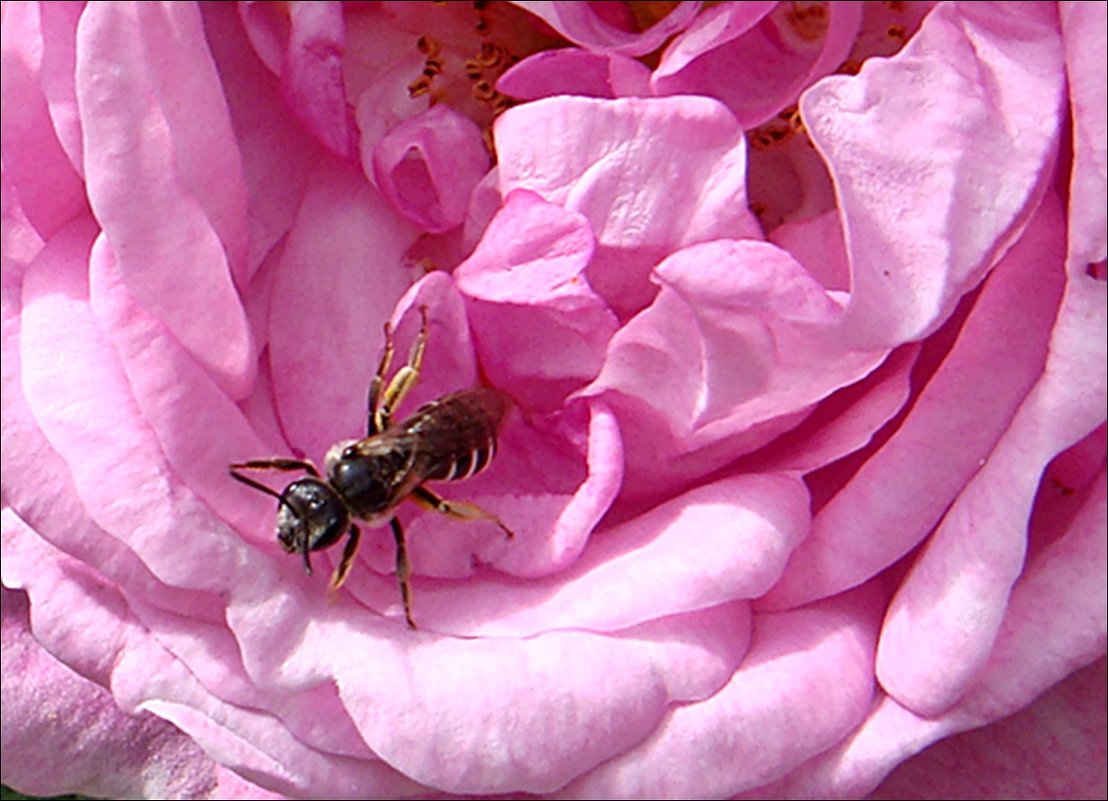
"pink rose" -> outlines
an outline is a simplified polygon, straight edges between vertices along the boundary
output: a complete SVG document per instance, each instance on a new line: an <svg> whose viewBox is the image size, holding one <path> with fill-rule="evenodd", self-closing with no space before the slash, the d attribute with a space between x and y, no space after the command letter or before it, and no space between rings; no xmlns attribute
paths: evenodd
<svg viewBox="0 0 1108 801"><path fill-rule="evenodd" d="M21 791L162 797L375 797L539 794L566 798L1095 796L1105 785L1106 499L1106 18L1103 4L828 5L682 4L652 28L633 4L341 5L25 4L3 7L3 780ZM433 488L496 513L516 535L404 505L418 632L405 626L388 527L369 528L346 586L329 600L326 577L342 547L314 553L312 577L274 541L275 502L229 478L228 464L275 455L321 459L332 443L365 434L366 392L390 320L402 362L418 330L421 305L431 321L421 378L398 414L443 394L485 382L514 399L493 463L476 478ZM279 491L291 475L258 476Z"/></svg>

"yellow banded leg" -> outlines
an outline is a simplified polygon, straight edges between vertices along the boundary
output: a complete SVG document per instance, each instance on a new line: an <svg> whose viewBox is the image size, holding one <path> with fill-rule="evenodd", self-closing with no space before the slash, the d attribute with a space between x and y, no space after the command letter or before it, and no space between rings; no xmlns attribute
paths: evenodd
<svg viewBox="0 0 1108 801"><path fill-rule="evenodd" d="M391 364L394 352L394 347L390 323L386 321L383 327L385 342L377 370L371 381L368 396L368 410L367 433L371 436L384 430L389 421L382 416L379 411L382 397L382 393L386 383L385 377Z"/></svg>
<svg viewBox="0 0 1108 801"><path fill-rule="evenodd" d="M376 422L382 431L391 419L392 411L399 406L418 378L429 333L429 325L426 306L419 306L422 321L421 328L410 354L408 363L397 371L385 389L376 410Z"/></svg>

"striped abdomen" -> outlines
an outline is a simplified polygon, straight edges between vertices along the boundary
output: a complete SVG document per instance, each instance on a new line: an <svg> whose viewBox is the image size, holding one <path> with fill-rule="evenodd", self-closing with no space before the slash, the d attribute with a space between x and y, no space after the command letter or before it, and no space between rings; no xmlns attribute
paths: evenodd
<svg viewBox="0 0 1108 801"><path fill-rule="evenodd" d="M417 472L427 480L461 480L481 472L491 461L496 451L498 429L509 407L508 398L498 391L482 387L460 391L424 405L399 426L412 436L416 445Z"/></svg>

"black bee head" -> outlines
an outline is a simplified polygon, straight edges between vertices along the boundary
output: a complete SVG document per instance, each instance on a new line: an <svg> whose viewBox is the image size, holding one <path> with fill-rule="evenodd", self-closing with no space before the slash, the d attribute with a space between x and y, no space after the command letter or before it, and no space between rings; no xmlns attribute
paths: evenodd
<svg viewBox="0 0 1108 801"><path fill-rule="evenodd" d="M313 477L305 477L290 484L280 496L277 520L277 538L287 553L302 553L306 571L311 574L309 552L326 548L335 543L343 536L350 523L349 512L339 495L325 482Z"/></svg>

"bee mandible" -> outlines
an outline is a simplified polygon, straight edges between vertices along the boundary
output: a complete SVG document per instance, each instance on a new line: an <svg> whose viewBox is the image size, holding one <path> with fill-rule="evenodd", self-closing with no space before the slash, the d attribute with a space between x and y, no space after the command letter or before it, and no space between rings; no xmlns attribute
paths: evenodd
<svg viewBox="0 0 1108 801"><path fill-rule="evenodd" d="M342 555L329 584L332 592L342 587L353 565L362 534L354 519L375 525L387 520L396 544L396 568L407 624L417 629L412 613L411 568L403 526L395 515L396 506L409 499L429 509L461 520L487 520L497 525L510 540L514 534L497 516L472 503L446 500L425 486L425 482L463 480L486 469L496 452L498 430L510 406L507 396L492 388L478 387L462 390L423 405L409 417L395 424L391 415L418 380L428 336L427 307L420 306L421 328L405 365L386 381L394 353L391 326L384 324L385 345L368 393L367 437L336 443L325 456L325 478L310 460L279 457L230 464L231 477L278 500L276 535L285 552L301 554L306 572L311 575L310 553L332 546L349 533ZM302 471L306 473L279 493L241 471Z"/></svg>

